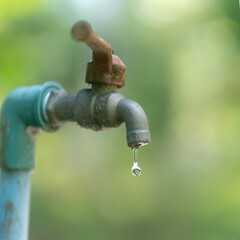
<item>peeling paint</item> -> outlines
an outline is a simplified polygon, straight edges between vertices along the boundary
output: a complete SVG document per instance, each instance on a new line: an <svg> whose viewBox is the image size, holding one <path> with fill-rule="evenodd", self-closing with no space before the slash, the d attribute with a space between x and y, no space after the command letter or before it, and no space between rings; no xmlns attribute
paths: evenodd
<svg viewBox="0 0 240 240"><path fill-rule="evenodd" d="M34 139L35 141L37 137L42 131L42 129L37 127L29 126L26 128L26 132L30 138L30 139L34 141Z"/></svg>

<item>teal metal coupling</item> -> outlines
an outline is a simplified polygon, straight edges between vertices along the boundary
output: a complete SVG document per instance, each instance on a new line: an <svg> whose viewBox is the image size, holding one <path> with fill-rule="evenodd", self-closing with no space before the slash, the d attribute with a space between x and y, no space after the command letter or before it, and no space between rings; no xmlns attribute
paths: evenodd
<svg viewBox="0 0 240 240"><path fill-rule="evenodd" d="M34 164L35 142L36 136L40 129L47 131L55 131L60 127L48 124L45 119L44 106L50 93L55 90L63 90L62 86L54 82L47 82L42 85L38 85L27 87L20 87L12 91L6 98L2 107L0 133L0 161L2 169L17 170L25 170L34 168Z"/></svg>

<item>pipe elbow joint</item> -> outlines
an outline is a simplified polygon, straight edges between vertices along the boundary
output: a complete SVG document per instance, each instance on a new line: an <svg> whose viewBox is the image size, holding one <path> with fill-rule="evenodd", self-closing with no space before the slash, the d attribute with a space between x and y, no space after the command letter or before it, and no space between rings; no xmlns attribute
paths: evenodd
<svg viewBox="0 0 240 240"><path fill-rule="evenodd" d="M21 169L30 169L34 167L35 137L39 128L48 131L57 130L50 127L44 120L44 116L43 107L45 99L48 93L53 90L58 90L63 88L59 84L52 82L48 82L42 85L37 85L29 87L20 87L12 91L6 98L3 104L1 114L0 137L0 159L1 167L14 170Z"/></svg>

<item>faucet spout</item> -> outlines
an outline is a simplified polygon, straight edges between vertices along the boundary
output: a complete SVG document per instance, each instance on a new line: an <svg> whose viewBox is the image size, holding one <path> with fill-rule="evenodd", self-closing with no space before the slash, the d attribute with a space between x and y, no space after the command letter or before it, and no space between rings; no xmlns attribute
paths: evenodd
<svg viewBox="0 0 240 240"><path fill-rule="evenodd" d="M62 91L57 91L50 97L46 107L48 118L53 125L58 125L66 121L75 121L82 127L98 131L114 127L118 127L123 121L126 125L127 137L127 145L132 148L142 146L150 143L151 139L149 130L147 117L144 111L140 105L132 100L126 99L120 93L114 92L108 92L96 91L96 89L83 89L75 95L68 94Z"/></svg>
<svg viewBox="0 0 240 240"><path fill-rule="evenodd" d="M117 109L117 117L119 121L124 122L125 122L126 125L127 139L128 146L132 148L137 147L139 147L150 143L151 142L151 138L149 129L147 116L141 106L137 103L129 99L122 99L118 102Z"/></svg>

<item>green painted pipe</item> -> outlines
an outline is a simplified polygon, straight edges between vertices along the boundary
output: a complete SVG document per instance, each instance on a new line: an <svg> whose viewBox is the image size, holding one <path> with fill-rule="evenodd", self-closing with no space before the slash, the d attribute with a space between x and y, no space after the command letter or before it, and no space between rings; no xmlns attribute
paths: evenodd
<svg viewBox="0 0 240 240"><path fill-rule="evenodd" d="M55 131L59 127L53 127L44 121L44 105L50 92L62 89L62 88L59 84L52 82L48 82L44 84L28 87L21 87L14 90L8 95L3 104L1 114L0 137L0 156L1 170L0 195L0 240L27 240L28 236L29 211L30 193L31 170L34 166L35 138L38 131L41 128L46 131Z"/></svg>
<svg viewBox="0 0 240 240"><path fill-rule="evenodd" d="M52 131L57 130L44 121L44 115L43 108L44 100L50 91L63 89L60 85L54 82L46 82L45 84L26 87L20 87L14 90L8 95L3 104L1 115L1 138L0 157L1 167L3 168L15 170L24 169L32 169L34 166L35 138L39 127L46 131Z"/></svg>

